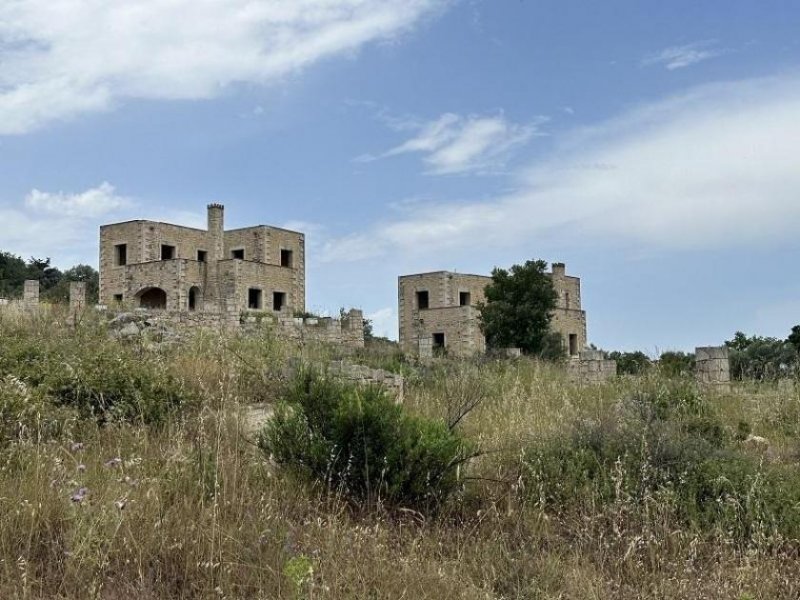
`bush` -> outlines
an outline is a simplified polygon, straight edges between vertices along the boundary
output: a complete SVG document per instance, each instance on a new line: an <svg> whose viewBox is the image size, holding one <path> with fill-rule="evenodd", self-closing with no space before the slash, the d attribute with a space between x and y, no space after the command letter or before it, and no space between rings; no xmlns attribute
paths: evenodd
<svg viewBox="0 0 800 600"><path fill-rule="evenodd" d="M569 510L625 503L632 512L646 518L650 499L658 499L658 505L682 524L700 529L722 531L743 543L758 533L776 534L792 540L800 536L800 471L797 467L766 464L743 451L737 432L724 426L707 404L686 383L636 393L621 405L617 418L610 422L579 422L569 437L543 441L526 450L523 468L523 478L533 497L547 509Z"/></svg>
<svg viewBox="0 0 800 600"><path fill-rule="evenodd" d="M42 400L36 393L20 379L10 376L0 379L0 450L16 441L34 441L56 437L61 433L65 423L72 415L64 411L60 411Z"/></svg>
<svg viewBox="0 0 800 600"><path fill-rule="evenodd" d="M377 387L356 387L340 384L307 370L299 375L260 436L259 446L278 463L313 479L323 482L357 502L374 501L392 506L401 506L422 510L434 508L454 492L459 484L459 469L471 456L472 446L442 421L433 421L410 415Z"/></svg>
<svg viewBox="0 0 800 600"><path fill-rule="evenodd" d="M15 377L29 386L33 393L57 406L64 406L76 409L81 416L96 419L101 422L117 420L151 423L160 422L179 407L193 401L193 397L167 368L162 358L153 353L144 353L135 347L121 344L87 332L79 332L72 336L45 340L30 336L11 337L4 340L4 345L0 350L0 377Z"/></svg>

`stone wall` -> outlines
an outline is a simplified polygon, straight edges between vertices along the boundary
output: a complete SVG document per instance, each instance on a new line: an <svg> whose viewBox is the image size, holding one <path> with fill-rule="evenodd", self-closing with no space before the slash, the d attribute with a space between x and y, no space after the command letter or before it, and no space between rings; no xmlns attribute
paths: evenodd
<svg viewBox="0 0 800 600"><path fill-rule="evenodd" d="M460 306L463 292L467 294L465 298L472 308L485 300L485 288L492 281L491 277L440 271L398 277L399 342L402 351L426 357L432 353L432 333L444 333L448 352L455 356L467 356L485 351L485 340L478 323L479 313L475 311L465 313L462 309L469 307ZM552 315L551 328L562 336L564 347L569 354L575 356L588 345L586 315L581 306L580 278L566 275L566 266L562 263L553 263L550 276L557 294L556 305ZM418 292L428 292L428 309L418 307ZM464 321L465 317L477 320L474 327Z"/></svg>
<svg viewBox="0 0 800 600"><path fill-rule="evenodd" d="M166 310L189 310L189 289L196 287L192 295L202 297L202 310L232 312L248 309L247 289L253 287L262 288L264 308L272 309L272 291L280 291L286 293L286 310L304 311L305 307L305 241L302 233L262 225L224 231L224 211L222 205L208 205L208 229L204 230L165 223L141 220L105 225L100 228L100 303L111 306L121 297L123 306L131 310L139 305L137 294L147 287L163 289L168 295ZM162 244L174 247L174 257L162 259ZM281 250L291 252L291 266L281 266ZM244 249L245 259L234 262L231 252L236 249ZM120 264L119 245L125 246L125 264Z"/></svg>
<svg viewBox="0 0 800 600"><path fill-rule="evenodd" d="M277 332L280 337L300 343L325 343L351 349L364 348L363 311L356 309L352 309L340 319L336 319L328 317L315 318L287 317L279 317L274 321L277 328ZM253 316L249 317L245 316L245 322L255 323L257 318Z"/></svg>
<svg viewBox="0 0 800 600"><path fill-rule="evenodd" d="M342 361L332 361L328 367L328 373L340 380L358 385L375 385L383 388L400 403L404 398L404 379L401 375L391 372L379 369L374 369L367 366L356 364L352 364Z"/></svg>
<svg viewBox="0 0 800 600"><path fill-rule="evenodd" d="M613 360L607 359L603 352L591 350L585 350L575 357L568 360L567 365L567 375L569 380L575 383L586 384L596 384L605 382L617 376L617 363Z"/></svg>
<svg viewBox="0 0 800 600"><path fill-rule="evenodd" d="M695 375L698 383L716 385L726 385L730 383L730 369L728 347L697 347L695 350Z"/></svg>

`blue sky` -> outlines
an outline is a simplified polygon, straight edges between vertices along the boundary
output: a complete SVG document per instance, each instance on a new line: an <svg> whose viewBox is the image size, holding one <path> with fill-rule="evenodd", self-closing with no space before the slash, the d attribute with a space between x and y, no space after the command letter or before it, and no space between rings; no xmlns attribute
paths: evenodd
<svg viewBox="0 0 800 600"><path fill-rule="evenodd" d="M439 268L478 273L533 258L566 262L568 272L582 277L590 340L601 347L655 351L719 343L737 330L784 337L800 319L800 35L800 4L787 1L657 1L409 0L143 0L134 4L84 0L0 0L0 248L26 256L50 256L58 266L97 262L97 226L126 218L151 218L203 226L207 202L224 202L228 226L266 223L303 229L308 239L308 306L333 313L341 306L362 306L381 332L396 337L396 276Z"/></svg>

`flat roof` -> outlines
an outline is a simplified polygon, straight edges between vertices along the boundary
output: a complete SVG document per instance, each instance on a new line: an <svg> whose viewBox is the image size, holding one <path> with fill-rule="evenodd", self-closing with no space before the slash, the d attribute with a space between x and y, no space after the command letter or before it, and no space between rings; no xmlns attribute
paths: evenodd
<svg viewBox="0 0 800 600"><path fill-rule="evenodd" d="M195 231L208 232L208 230L189 226L166 222L143 219L133 219L129 220L100 225L100 228L119 226L132 223L147 223L155 225L163 225ZM284 228L268 225L255 225L253 226L243 227L231 229L224 229L223 233L247 230L250 229L265 228L277 230L304 236L304 233Z"/></svg>

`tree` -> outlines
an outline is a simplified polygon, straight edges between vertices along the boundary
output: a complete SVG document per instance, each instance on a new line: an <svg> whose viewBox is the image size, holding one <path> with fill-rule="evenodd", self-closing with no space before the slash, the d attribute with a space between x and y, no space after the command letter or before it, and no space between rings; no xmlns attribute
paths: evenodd
<svg viewBox="0 0 800 600"><path fill-rule="evenodd" d="M800 325L795 325L792 329L790 334L787 339L788 343L790 343L796 350L800 355Z"/></svg>
<svg viewBox="0 0 800 600"><path fill-rule="evenodd" d="M617 361L617 373L621 375L625 374L630 375L639 375L645 373L651 366L651 362L647 355L642 351L626 352L614 351L608 354L609 359Z"/></svg>
<svg viewBox="0 0 800 600"><path fill-rule="evenodd" d="M92 267L88 265L80 264L65 271L59 281L52 287L46 290L41 296L51 302L67 302L69 299L69 286L70 282L82 282L86 283L86 299L89 304L94 304L98 302L99 296L99 273Z"/></svg>
<svg viewBox="0 0 800 600"><path fill-rule="evenodd" d="M736 379L746 379L765 380L781 378L790 375L798 360L798 351L791 341L754 335L750 337L741 332L736 332L733 339L724 343L729 349L731 376Z"/></svg>
<svg viewBox="0 0 800 600"><path fill-rule="evenodd" d="M513 265L510 270L495 268L492 273L492 281L485 289L486 302L478 305L481 316L481 325L489 347L494 348L519 347L523 352L552 358L554 353L553 344L554 338L550 329L550 324L552 312L556 305L557 294L549 276L545 271L547 263L541 260L530 260L521 265ZM563 355L563 345L558 343L559 354Z"/></svg>
<svg viewBox="0 0 800 600"><path fill-rule="evenodd" d="M662 372L669 376L681 376L690 374L694 371L695 357L694 353L687 353L680 351L667 351L662 353L659 359L659 366Z"/></svg>

